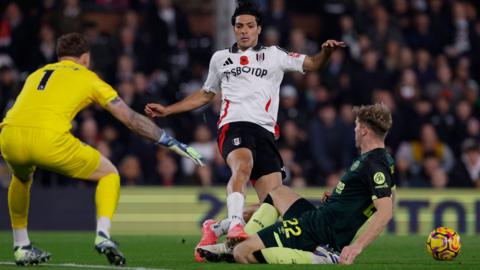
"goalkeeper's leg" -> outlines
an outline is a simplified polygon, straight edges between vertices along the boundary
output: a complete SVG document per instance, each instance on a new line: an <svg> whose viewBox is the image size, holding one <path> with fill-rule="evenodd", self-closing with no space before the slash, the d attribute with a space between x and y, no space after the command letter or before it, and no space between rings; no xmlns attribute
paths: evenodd
<svg viewBox="0 0 480 270"><path fill-rule="evenodd" d="M120 265L124 265L126 261L125 257L118 247L118 244L110 238L110 234L111 220L117 207L120 190L120 177L117 170L109 160L102 156L101 159L100 164L97 169L89 178L93 180L98 180L95 197L97 212L97 225L95 243L95 248L100 254L104 254L111 264Z"/></svg>
<svg viewBox="0 0 480 270"><path fill-rule="evenodd" d="M13 174L12 176L8 191L8 200L9 212L11 220L11 225L13 230L14 238L14 246L26 246L30 245L30 242L27 231L28 215L29 206L30 200L30 190L33 179L33 175L30 175L23 180Z"/></svg>
<svg viewBox="0 0 480 270"><path fill-rule="evenodd" d="M14 240L14 254L16 265L32 265L42 263L48 261L52 257L50 253L41 250L32 246L27 231L28 213L30 198L30 190L33 179L33 173L29 173L19 177L12 175L12 176L8 192L8 203ZM34 171L31 167L28 171Z"/></svg>

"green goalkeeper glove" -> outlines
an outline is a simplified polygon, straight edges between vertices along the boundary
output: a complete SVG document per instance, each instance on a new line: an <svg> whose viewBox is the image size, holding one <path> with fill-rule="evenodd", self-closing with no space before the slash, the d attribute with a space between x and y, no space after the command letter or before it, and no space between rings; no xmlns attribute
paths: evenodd
<svg viewBox="0 0 480 270"><path fill-rule="evenodd" d="M167 147L174 152L182 156L190 159L197 165L202 166L204 165L201 154L195 149L192 147L182 143L178 141L174 138L169 135L164 131L162 135L157 143L157 145L159 144Z"/></svg>

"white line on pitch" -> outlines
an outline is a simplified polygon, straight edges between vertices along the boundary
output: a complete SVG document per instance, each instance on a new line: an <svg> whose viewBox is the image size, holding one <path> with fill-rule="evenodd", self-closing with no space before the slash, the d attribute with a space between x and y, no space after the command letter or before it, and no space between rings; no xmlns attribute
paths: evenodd
<svg viewBox="0 0 480 270"><path fill-rule="evenodd" d="M158 268L136 267L128 267L122 266L116 267L112 266L100 265L91 265L85 264L67 263L59 264L51 263L44 263L46 264L41 264L40 267L42 266L49 267L61 267L82 268L101 269L130 270L170 270L168 269L162 268ZM13 262L0 261L0 265L10 265L12 266L17 265Z"/></svg>

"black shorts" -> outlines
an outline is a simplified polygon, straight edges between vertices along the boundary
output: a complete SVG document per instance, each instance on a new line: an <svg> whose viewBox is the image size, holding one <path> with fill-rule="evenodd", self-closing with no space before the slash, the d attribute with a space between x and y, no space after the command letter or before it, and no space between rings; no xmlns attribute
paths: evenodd
<svg viewBox="0 0 480 270"><path fill-rule="evenodd" d="M278 151L275 143L274 134L262 127L256 124L248 122L233 122L226 124L219 129L217 141L220 152L226 162L228 154L234 150L241 148L248 148L252 153L254 163L250 178L253 183L261 177L274 172L282 172L282 178L286 178L283 161Z"/></svg>
<svg viewBox="0 0 480 270"><path fill-rule="evenodd" d="M313 251L319 245L327 245L332 247L333 243L333 235L329 225L328 217L305 199L299 199L288 209L284 216L284 220L263 229L257 233L266 248L273 247L284 247L309 251Z"/></svg>

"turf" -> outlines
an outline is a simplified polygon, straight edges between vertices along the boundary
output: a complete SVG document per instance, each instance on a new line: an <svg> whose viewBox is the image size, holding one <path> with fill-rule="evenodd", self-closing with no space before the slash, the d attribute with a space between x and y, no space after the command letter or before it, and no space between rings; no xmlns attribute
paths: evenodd
<svg viewBox="0 0 480 270"><path fill-rule="evenodd" d="M143 267L169 269L271 269L279 270L286 269L338 269L347 267L336 265L331 266L295 265L258 265L216 264L200 264L193 261L192 251L199 236L157 236L119 235L114 238L121 244L121 249L127 257L127 266L132 267ZM435 261L425 252L424 237L412 236L383 236L358 257L355 265L348 266L348 269L367 269L371 270L380 269L466 269L480 269L480 253L478 253L479 236L473 236L463 237L461 254L454 261L448 262ZM36 245L52 253L53 257L51 263L58 264L70 263L94 265L108 265L105 258L97 254L93 249L93 234L89 232L33 232L30 236ZM11 232L0 232L0 263L0 269L19 269L19 267L5 265L4 262L13 262ZM76 269L68 267L48 266L48 263L35 268L42 269Z"/></svg>

